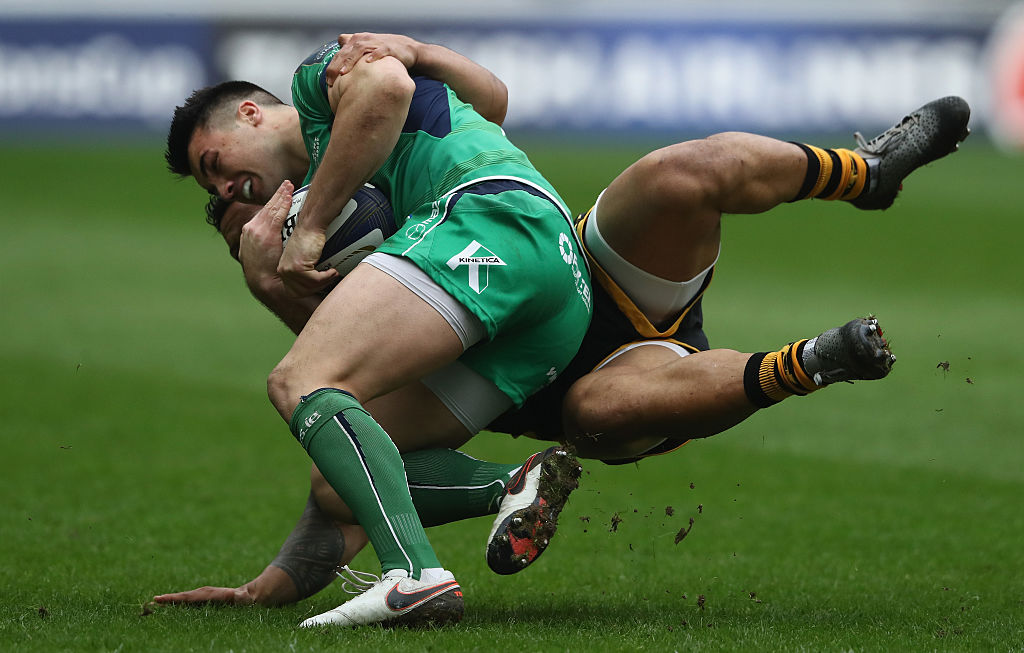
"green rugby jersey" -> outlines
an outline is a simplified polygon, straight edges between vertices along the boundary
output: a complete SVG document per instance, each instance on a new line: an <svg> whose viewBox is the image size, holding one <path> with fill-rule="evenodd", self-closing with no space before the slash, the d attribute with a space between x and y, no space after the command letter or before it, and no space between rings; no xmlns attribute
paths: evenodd
<svg viewBox="0 0 1024 653"><path fill-rule="evenodd" d="M532 165L525 154L508 140L499 126L484 119L468 104L461 101L450 88L438 81L423 77L415 77L416 90L396 147L370 181L388 195L399 227L417 207L434 201L456 187L469 181L494 176L520 178L544 188L565 205L554 189ZM291 87L294 105L298 112L304 141L311 163L304 184L310 183L330 140L333 115L329 103L325 72L328 63L340 47L330 42L314 52L295 71Z"/></svg>

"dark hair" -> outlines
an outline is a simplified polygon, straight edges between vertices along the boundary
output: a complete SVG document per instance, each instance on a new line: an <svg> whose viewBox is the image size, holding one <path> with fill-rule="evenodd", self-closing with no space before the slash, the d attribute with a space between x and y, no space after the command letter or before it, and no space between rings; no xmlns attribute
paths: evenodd
<svg viewBox="0 0 1024 653"><path fill-rule="evenodd" d="M167 139L167 147L165 157L169 170L182 178L192 175L188 158L188 147L195 129L207 126L216 112L225 106L245 100L251 100L271 104L283 104L280 99L257 85L243 81L229 81L194 91L184 104L175 108Z"/></svg>
<svg viewBox="0 0 1024 653"><path fill-rule="evenodd" d="M221 222L227 210L232 203L232 201L224 199L215 194L211 194L205 208L206 216L206 222L211 225L219 232L221 231Z"/></svg>

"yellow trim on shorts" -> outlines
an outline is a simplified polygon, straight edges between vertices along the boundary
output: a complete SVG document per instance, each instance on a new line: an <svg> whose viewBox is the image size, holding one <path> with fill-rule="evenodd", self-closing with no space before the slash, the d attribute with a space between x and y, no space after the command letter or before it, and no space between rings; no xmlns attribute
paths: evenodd
<svg viewBox="0 0 1024 653"><path fill-rule="evenodd" d="M590 217L594 209L592 206L575 225L585 257L590 265L592 275L611 297L620 311L625 315L637 332L646 339L658 339L669 340L668 335L676 331L688 313L701 297L706 290L710 283L710 277L714 272L713 268L709 274L709 278L700 292L695 295L673 324L662 330L654 326L643 313L600 265L594 258L587 247L583 235L586 222ZM689 345L680 342L679 344L689 348Z"/></svg>
<svg viewBox="0 0 1024 653"><path fill-rule="evenodd" d="M680 441L677 440L678 444L669 449L653 453L646 453L642 454L637 458L640 460L647 458L666 455L674 452L686 444L692 441L692 438Z"/></svg>

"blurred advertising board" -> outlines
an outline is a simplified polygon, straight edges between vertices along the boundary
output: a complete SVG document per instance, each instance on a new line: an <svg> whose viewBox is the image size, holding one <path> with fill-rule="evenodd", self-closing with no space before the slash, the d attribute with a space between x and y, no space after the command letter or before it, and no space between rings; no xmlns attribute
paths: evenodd
<svg viewBox="0 0 1024 653"><path fill-rule="evenodd" d="M899 22L890 24L699 21L636 22L507 20L489 22L478 18L462 23L445 21L361 21L357 29L400 32L453 48L495 71L508 85L511 97L506 128L567 134L670 132L696 134L733 129L772 133L872 129L934 97L947 94L965 95L975 108L974 127L985 126L994 96L1003 135L1024 131L1024 36L1024 27L994 29L992 25ZM194 88L225 79L247 79L265 86L287 101L290 77L295 65L321 42L332 40L345 24L324 28L323 22L240 21L212 18L194 21L143 19L88 21L21 19L0 21L0 135L26 130L88 131L104 126L139 132L162 132L173 110ZM997 67L990 52L992 34L1008 34L1006 53ZM1009 100L992 92L995 78L1010 80Z"/></svg>
<svg viewBox="0 0 1024 653"><path fill-rule="evenodd" d="M1008 148L1024 149L1024 4L1019 4L1008 10L996 25L989 42L988 57L988 75L991 91L991 102L989 113L989 127L995 141Z"/></svg>
<svg viewBox="0 0 1024 653"><path fill-rule="evenodd" d="M142 20L134 21L0 20L0 135L22 132L109 132L110 128L134 131L164 129L173 108L195 87L215 75L211 66L214 50L212 26L202 23Z"/></svg>
<svg viewBox="0 0 1024 653"><path fill-rule="evenodd" d="M978 98L986 92L978 71L988 32L979 28L859 25L810 25L722 23L605 23L561 25L513 24L506 22L499 26L473 25L437 28L384 26L453 48L492 69L510 88L508 127L576 132L623 131L669 131L702 132L727 129L762 131L820 130L888 124L895 117L931 98L951 93ZM333 35L239 27L226 31L218 49L219 61L226 77L259 78L286 96L289 66L261 53L291 52L290 60L301 60L315 38Z"/></svg>

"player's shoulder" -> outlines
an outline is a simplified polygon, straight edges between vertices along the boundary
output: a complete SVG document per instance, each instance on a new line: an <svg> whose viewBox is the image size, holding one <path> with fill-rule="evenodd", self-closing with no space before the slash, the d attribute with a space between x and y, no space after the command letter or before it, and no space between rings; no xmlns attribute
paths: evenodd
<svg viewBox="0 0 1024 653"><path fill-rule="evenodd" d="M436 80L422 76L414 76L415 90L402 131L404 133L424 132L441 139L452 131L452 114L450 100L447 86Z"/></svg>
<svg viewBox="0 0 1024 653"><path fill-rule="evenodd" d="M297 67L295 73L298 74L305 68L322 66L327 64L340 47L337 42L327 42L315 50L300 63Z"/></svg>
<svg viewBox="0 0 1024 653"><path fill-rule="evenodd" d="M460 99L449 86L433 78L422 76L413 76L415 89L402 132L407 134L421 132L428 134L436 138L443 138L455 130L467 135L482 130L489 132L503 133L498 126L488 122L469 104Z"/></svg>
<svg viewBox="0 0 1024 653"><path fill-rule="evenodd" d="M327 65L339 48L338 43L326 43L313 52L299 64L293 75L291 90L293 104L303 117L323 118L330 115L331 111L328 99L328 87L326 79L326 71Z"/></svg>

